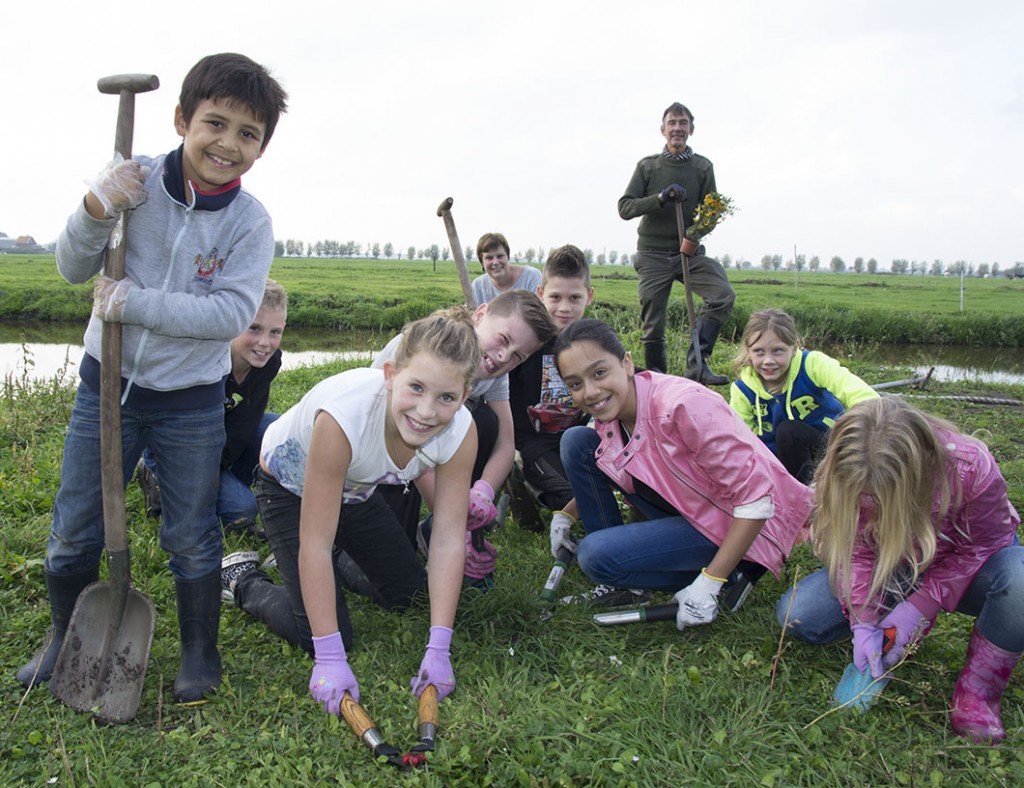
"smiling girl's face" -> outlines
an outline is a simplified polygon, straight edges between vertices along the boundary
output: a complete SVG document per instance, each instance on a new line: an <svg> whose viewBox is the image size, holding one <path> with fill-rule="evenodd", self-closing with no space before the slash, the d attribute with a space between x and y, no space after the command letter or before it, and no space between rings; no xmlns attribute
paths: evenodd
<svg viewBox="0 0 1024 788"><path fill-rule="evenodd" d="M582 340L573 343L558 354L558 365L561 376L572 395L576 405L599 421L605 422L617 419L631 426L636 421L636 391L633 379L635 369L629 353L621 360L592 340Z"/></svg>
<svg viewBox="0 0 1024 788"><path fill-rule="evenodd" d="M780 388L786 380L793 359L797 349L795 345L787 345L773 330L766 330L752 343L747 348L751 365L769 391Z"/></svg>
<svg viewBox="0 0 1024 788"><path fill-rule="evenodd" d="M386 386L389 392L389 415L403 443L410 448L417 448L441 432L452 420L468 395L464 371L452 361L440 358L431 353L421 352L410 358L407 364L397 372L392 361L384 364Z"/></svg>

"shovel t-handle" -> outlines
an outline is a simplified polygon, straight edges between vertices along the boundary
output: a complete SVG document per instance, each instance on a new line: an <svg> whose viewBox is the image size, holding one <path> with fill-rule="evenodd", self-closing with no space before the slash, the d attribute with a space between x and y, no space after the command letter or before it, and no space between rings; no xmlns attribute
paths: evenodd
<svg viewBox="0 0 1024 788"><path fill-rule="evenodd" d="M451 212L453 197L446 197L438 207L437 214L443 220L457 270L466 305L471 309L475 309L477 305L475 297L472 290L465 259Z"/></svg>
<svg viewBox="0 0 1024 788"><path fill-rule="evenodd" d="M687 193L685 188L674 184L666 190L665 195L666 200L677 203L681 203L686 199Z"/></svg>

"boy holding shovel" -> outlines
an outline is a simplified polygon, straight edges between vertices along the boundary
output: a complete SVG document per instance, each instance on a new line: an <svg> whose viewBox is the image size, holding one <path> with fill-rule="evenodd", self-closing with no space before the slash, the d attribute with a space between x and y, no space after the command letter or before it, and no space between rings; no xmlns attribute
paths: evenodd
<svg viewBox="0 0 1024 788"><path fill-rule="evenodd" d="M224 378L230 371L229 342L248 326L258 310L275 247L270 219L262 205L241 188L241 178L262 155L286 106L286 93L266 69L241 54L219 54L200 59L184 80L173 123L184 144L167 155L112 162L95 179L58 240L56 264L69 283L83 283L100 272L109 238L122 211L130 211L124 280L98 276L94 286L94 308L85 336L80 383L64 448L61 485L56 496L45 567L53 627L42 648L17 674L26 687L49 679L79 594L96 579L104 546L104 527L100 475L100 347L103 322L122 324L123 330L121 431L124 479L129 479L144 447L152 451L163 490L161 546L171 554L169 565L175 578L181 645L181 666L172 691L175 702L199 702L219 685L221 672L217 641L219 623L221 535L215 509L220 460L224 442Z"/></svg>

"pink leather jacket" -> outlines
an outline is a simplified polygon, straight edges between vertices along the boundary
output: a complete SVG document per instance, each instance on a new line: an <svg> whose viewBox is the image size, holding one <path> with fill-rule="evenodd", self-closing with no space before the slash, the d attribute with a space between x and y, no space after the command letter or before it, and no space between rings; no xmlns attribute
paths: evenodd
<svg viewBox="0 0 1024 788"><path fill-rule="evenodd" d="M804 535L812 505L812 491L792 477L776 457L736 414L721 395L684 378L643 371L635 376L637 395L637 422L629 441L625 443L619 421L596 423L602 441L596 452L598 468L624 490L633 494L635 478L655 490L708 539L720 545L733 522L735 508L770 497L774 510L744 557L763 565L778 575L796 540Z"/></svg>
<svg viewBox="0 0 1024 788"><path fill-rule="evenodd" d="M939 609L954 611L975 576L989 558L1013 542L1021 518L1008 500L1006 483L994 458L986 446L974 438L940 428L936 434L945 445L951 460L947 473L950 487L951 502L944 520L936 522L937 538L936 554L932 562L919 579L918 589L908 598L927 618L934 618ZM875 562L875 549L872 541L858 537L851 560L851 600L854 610L862 610L866 604ZM867 623L877 623L884 614L881 600L876 598L859 618ZM860 515L861 534L868 520L868 511L862 507ZM932 506L937 521L939 502L938 498Z"/></svg>

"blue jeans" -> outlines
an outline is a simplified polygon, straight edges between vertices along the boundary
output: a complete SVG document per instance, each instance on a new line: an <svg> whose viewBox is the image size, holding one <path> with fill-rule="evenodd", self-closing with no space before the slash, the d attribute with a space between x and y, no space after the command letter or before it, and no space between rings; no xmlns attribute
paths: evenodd
<svg viewBox="0 0 1024 788"><path fill-rule="evenodd" d="M215 506L220 458L224 443L223 407L219 405L199 410L173 411L144 411L123 407L121 413L123 479L129 480L144 447L152 449L161 486L163 514L159 545L171 555L169 566L176 580L198 580L219 569L222 551L220 527L215 514ZM100 441L100 396L83 383L79 386L64 445L60 487L56 495L45 568L53 574L69 574L99 565L104 547Z"/></svg>
<svg viewBox="0 0 1024 788"><path fill-rule="evenodd" d="M1024 565L1024 548L1016 542L993 555L975 576L957 607L957 612L977 617L975 627L984 638L1002 649L1016 653L1024 651ZM776 615L781 627L788 620L788 632L798 638L814 644L825 644L850 636L851 630L838 599L830 591L827 569L821 569L796 583L777 603Z"/></svg>
<svg viewBox="0 0 1024 788"><path fill-rule="evenodd" d="M221 469L216 504L216 514L224 527L254 524L259 511L255 495L252 488L259 462L259 454L264 434L269 425L279 418L279 414L267 412L263 416L256 431L243 452L230 468ZM156 471L156 465L151 451L147 448L143 453L142 458L144 462L162 484L162 479Z"/></svg>
<svg viewBox="0 0 1024 788"><path fill-rule="evenodd" d="M625 524L614 492L618 489L598 467L594 453L600 442L598 432L584 425L566 430L561 442L561 459L574 493L579 512L587 533L578 546L577 558L582 571L595 582L614 586L669 591L676 591L689 585L718 552L718 546L699 532L682 516L663 510L634 494L625 494L626 499L648 518L646 522Z"/></svg>
<svg viewBox="0 0 1024 788"><path fill-rule="evenodd" d="M259 455L264 435L269 426L280 417L278 413L264 412L256 431L251 437L243 452L230 467L221 472L217 501L217 514L224 526L233 525L250 525L254 523L259 512L255 495L252 488L259 463Z"/></svg>

